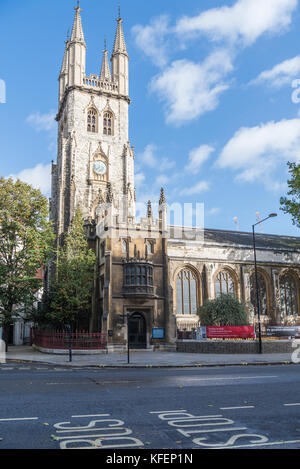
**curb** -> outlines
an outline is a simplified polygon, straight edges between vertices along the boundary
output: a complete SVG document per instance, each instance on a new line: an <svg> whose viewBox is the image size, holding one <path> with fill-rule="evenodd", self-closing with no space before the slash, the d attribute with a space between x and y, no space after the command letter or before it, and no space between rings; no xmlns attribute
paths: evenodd
<svg viewBox="0 0 300 469"><path fill-rule="evenodd" d="M291 361L275 362L252 362L226 363L198 364L176 365L141 365L129 364L119 365L101 364L97 365L71 364L69 362L63 363L41 362L29 360L19 359L8 359L7 362L14 363L29 363L33 364L50 366L63 367L67 367L75 369L78 368L86 368L109 369L124 369L133 368L156 369L167 369L200 368L223 367L250 366L255 366L294 365L298 364Z"/></svg>

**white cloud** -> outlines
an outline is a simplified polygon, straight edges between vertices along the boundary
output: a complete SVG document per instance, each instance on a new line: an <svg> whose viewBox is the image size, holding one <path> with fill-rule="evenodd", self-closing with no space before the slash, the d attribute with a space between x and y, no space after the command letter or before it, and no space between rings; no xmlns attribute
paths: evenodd
<svg viewBox="0 0 300 469"><path fill-rule="evenodd" d="M155 155L156 147L154 144L148 144L143 152L137 155L137 160L139 164L145 165L152 168L156 166L157 164L157 160Z"/></svg>
<svg viewBox="0 0 300 469"><path fill-rule="evenodd" d="M269 84L274 87L280 87L287 84L291 84L292 80L299 75L300 71L300 55L290 59L286 60L276 65L270 70L266 70L260 73L257 78L251 81L250 84L258 84L265 83Z"/></svg>
<svg viewBox="0 0 300 469"><path fill-rule="evenodd" d="M281 163L289 161L300 161L300 119L293 119L276 122L272 121L258 126L249 128L245 127L238 130L225 146L222 151L215 166L222 168L230 168L238 172L236 179L242 182L262 182L270 189L276 190L283 186L282 182L274 180L273 175L275 171L279 167Z"/></svg>
<svg viewBox="0 0 300 469"><path fill-rule="evenodd" d="M135 25L132 29L132 34L137 45L142 51L146 56L150 57L154 64L160 67L165 65L168 59L167 55L167 45L164 41L166 36L169 32L169 19L167 15L162 15L158 17L151 20L150 24L146 26L140 25Z"/></svg>
<svg viewBox="0 0 300 469"><path fill-rule="evenodd" d="M226 50L217 50L210 55L201 63L196 63L186 60L175 61L159 75L153 78L151 85L151 90L158 93L161 100L165 102L166 108L166 119L168 123L179 124L194 119L198 117L206 112L214 110L218 105L221 93L228 89L229 85L223 81L226 75L233 70L232 59L230 52Z"/></svg>
<svg viewBox="0 0 300 469"><path fill-rule="evenodd" d="M51 164L47 165L39 164L33 168L23 169L19 173L10 175L14 180L19 179L22 181L31 185L35 188L40 189L43 194L49 195L51 188Z"/></svg>
<svg viewBox="0 0 300 469"><path fill-rule="evenodd" d="M135 186L138 188L144 183L145 179L145 175L143 173L139 172L140 173L135 174Z"/></svg>
<svg viewBox="0 0 300 469"><path fill-rule="evenodd" d="M212 146L206 145L202 145L197 148L193 149L189 154L189 162L185 169L193 173L198 173L199 170L202 165L210 156L214 149Z"/></svg>
<svg viewBox="0 0 300 469"><path fill-rule="evenodd" d="M156 178L156 184L159 185L163 186L164 185L168 183L170 179L168 176L162 174Z"/></svg>
<svg viewBox="0 0 300 469"><path fill-rule="evenodd" d="M55 120L56 112L52 110L48 113L42 114L39 112L33 113L28 116L26 120L27 124L28 123L38 131L51 131L55 129L56 128L56 124Z"/></svg>
<svg viewBox="0 0 300 469"><path fill-rule="evenodd" d="M163 158L160 162L158 170L159 169L161 171L166 171L173 168L176 164L176 162L175 161L171 161L167 158Z"/></svg>
<svg viewBox="0 0 300 469"><path fill-rule="evenodd" d="M208 191L210 187L208 182L206 181L200 181L195 185L191 187L181 190L180 195L193 195L200 194L200 193Z"/></svg>
<svg viewBox="0 0 300 469"><path fill-rule="evenodd" d="M218 207L214 207L210 209L205 211L205 214L208 215L215 215L219 213L220 212L220 208Z"/></svg>
<svg viewBox="0 0 300 469"><path fill-rule="evenodd" d="M273 33L277 33L283 31L290 25L292 14L298 5L298 0L238 0L232 7L225 6L204 11L197 16L192 17L184 16L177 22L176 29L177 34L184 36L192 36L200 34L204 34L214 41L222 41L226 40L245 45L249 45L253 43L262 35L268 32Z"/></svg>
<svg viewBox="0 0 300 469"><path fill-rule="evenodd" d="M147 166L156 170L162 172L172 169L175 165L175 161L170 161L167 157L161 158L156 155L157 149L156 144L148 144L145 148L143 152L137 155L137 168L140 168L142 166Z"/></svg>

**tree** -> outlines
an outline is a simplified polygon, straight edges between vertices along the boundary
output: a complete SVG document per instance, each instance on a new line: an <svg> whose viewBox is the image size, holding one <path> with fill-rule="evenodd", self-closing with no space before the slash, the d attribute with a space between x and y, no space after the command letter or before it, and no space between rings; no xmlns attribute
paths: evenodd
<svg viewBox="0 0 300 469"><path fill-rule="evenodd" d="M247 325L248 323L247 311L244 303L240 303L234 295L230 294L223 294L215 299L206 301L200 308L198 312L201 324L205 326L232 326Z"/></svg>
<svg viewBox="0 0 300 469"><path fill-rule="evenodd" d="M0 325L3 329L3 340L7 343L9 327L25 310L31 311L36 299L35 294L41 286L41 281L37 277L38 270L48 262L52 250L53 236L52 228L48 219L49 213L47 198L38 190L29 185L18 180L14 182L12 178L6 179L1 176L0 181Z"/></svg>
<svg viewBox="0 0 300 469"><path fill-rule="evenodd" d="M69 231L66 235L63 245L58 248L56 264L56 279L52 282L51 289L49 293L50 301L50 310L47 315L48 320L55 326L59 327L70 324L74 330L83 327L87 327L92 305L92 292L94 277L95 262L96 258L93 250L89 248L88 243L83 225L82 213L78 210L73 219Z"/></svg>
<svg viewBox="0 0 300 469"><path fill-rule="evenodd" d="M293 224L300 228L300 164L288 162L289 172L292 178L287 181L288 187L291 189L287 192L288 197L280 197L281 210L285 213L291 214Z"/></svg>

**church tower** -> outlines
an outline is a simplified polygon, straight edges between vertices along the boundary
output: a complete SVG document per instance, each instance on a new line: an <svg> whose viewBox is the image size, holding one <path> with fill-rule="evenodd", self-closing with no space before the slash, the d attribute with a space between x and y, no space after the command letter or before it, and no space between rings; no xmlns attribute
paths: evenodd
<svg viewBox="0 0 300 469"><path fill-rule="evenodd" d="M78 1L71 36L66 40L63 61L59 77L59 96L58 111L56 119L58 123L58 147L57 162L52 164L52 184L51 215L58 240L67 231L76 209L80 208L85 218L96 220L101 214L101 206L110 200L113 204L115 216L118 216L120 201L127 203L125 217L132 221L135 215L134 160L134 152L129 142L128 115L130 101L129 92L128 56L123 29L123 22L119 13L111 61L111 71L105 40L102 62L99 66L99 74L86 74L86 46L82 24L81 11Z"/></svg>

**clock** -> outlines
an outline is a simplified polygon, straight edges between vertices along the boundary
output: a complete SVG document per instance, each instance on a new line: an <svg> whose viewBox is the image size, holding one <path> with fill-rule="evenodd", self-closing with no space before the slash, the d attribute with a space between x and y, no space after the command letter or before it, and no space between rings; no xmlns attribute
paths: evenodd
<svg viewBox="0 0 300 469"><path fill-rule="evenodd" d="M106 173L107 169L106 164L104 162L100 161L96 161L95 163L94 161L93 168L94 172L98 175L104 175Z"/></svg>

